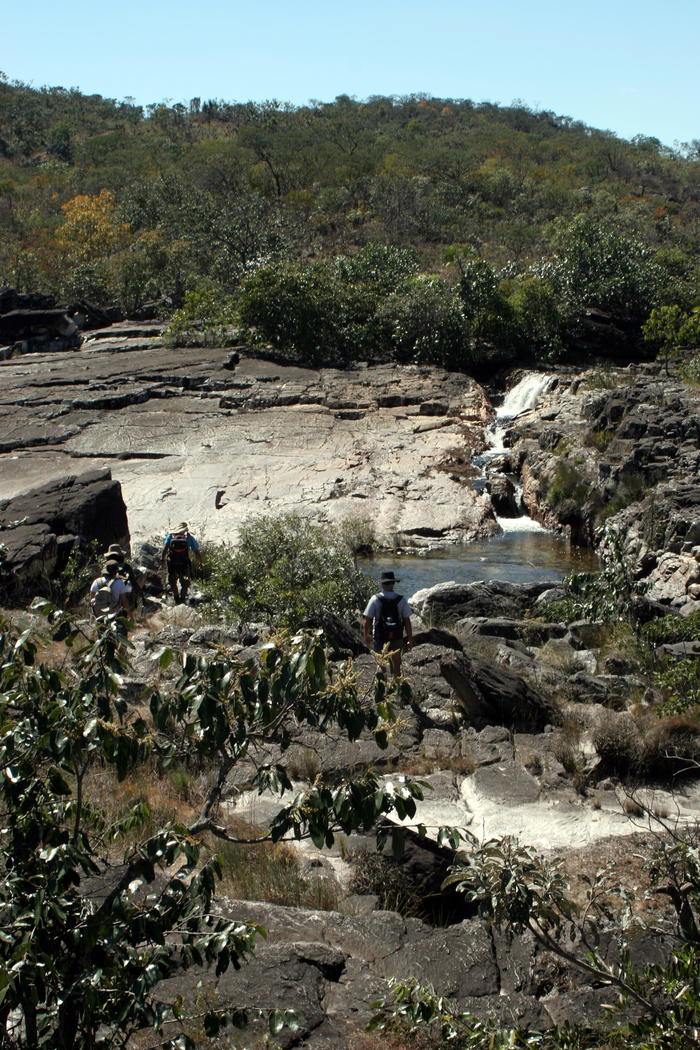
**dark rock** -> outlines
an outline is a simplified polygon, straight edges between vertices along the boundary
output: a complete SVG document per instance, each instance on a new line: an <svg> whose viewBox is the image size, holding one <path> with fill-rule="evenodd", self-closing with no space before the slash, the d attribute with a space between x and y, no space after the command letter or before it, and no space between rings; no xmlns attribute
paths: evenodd
<svg viewBox="0 0 700 1050"><path fill-rule="evenodd" d="M564 637L566 630L565 625L554 623L545 623L529 620L515 620L504 617L489 618L485 617L464 618L458 621L457 626L465 635L489 636L521 641L528 645L540 646L550 639Z"/></svg>
<svg viewBox="0 0 700 1050"><path fill-rule="evenodd" d="M511 518L519 517L522 513L522 509L516 496L515 486L511 480L502 475L493 477L488 479L485 486L490 496L494 511L498 517Z"/></svg>
<svg viewBox="0 0 700 1050"><path fill-rule="evenodd" d="M75 349L79 348L78 326L60 309L46 309L40 310L19 309L0 315L0 343L12 344L20 353L33 352L44 349ZM51 345L54 341L61 345Z"/></svg>
<svg viewBox="0 0 700 1050"><path fill-rule="evenodd" d="M469 660L462 654L445 655L441 662L442 673L453 689L466 716L470 721L524 728L529 727L543 728L547 724L562 724L562 713L555 703L539 693L519 676L501 667L475 660Z"/></svg>
<svg viewBox="0 0 700 1050"><path fill-rule="evenodd" d="M455 696L442 671L442 661L446 654L455 651L444 647L428 644L422 644L404 655L402 671L411 685L411 704L423 728L434 728L452 731L456 728Z"/></svg>
<svg viewBox="0 0 700 1050"><path fill-rule="evenodd" d="M327 610L323 610L304 621L302 626L306 628L321 628L328 644L337 655L345 656L350 655L355 656L369 651L358 629L335 614Z"/></svg>
<svg viewBox="0 0 700 1050"><path fill-rule="evenodd" d="M60 535L63 549L68 551L71 538L83 545L95 540L104 552L110 543L128 545L129 533L126 511L119 482L113 480L108 469L62 478L7 500L0 501L0 534L7 551L3 566L2 586L6 599L19 600L38 594L50 594L50 579L60 567L57 539Z"/></svg>
<svg viewBox="0 0 700 1050"><path fill-rule="evenodd" d="M458 651L462 651L462 645L458 638L450 632L440 628L433 627L416 631L413 635L413 648L425 645L429 645L453 649Z"/></svg>
<svg viewBox="0 0 700 1050"><path fill-rule="evenodd" d="M503 581L490 580L466 584L440 585L424 593L416 611L424 618L429 617L434 623L453 622L466 617L509 617L520 618L533 607L539 595L555 586L552 582L524 584L514 584Z"/></svg>

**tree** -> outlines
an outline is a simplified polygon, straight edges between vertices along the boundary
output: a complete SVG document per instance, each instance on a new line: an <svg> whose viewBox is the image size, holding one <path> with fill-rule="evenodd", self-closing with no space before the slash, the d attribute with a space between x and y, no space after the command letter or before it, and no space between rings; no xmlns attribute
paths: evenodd
<svg viewBox="0 0 700 1050"><path fill-rule="evenodd" d="M387 332L387 340L392 349L392 357L401 362L433 364L456 370L467 370L471 360L470 333L458 295L445 281L438 277L426 274L420 274L407 283L405 290L388 297L377 311L378 324Z"/></svg>
<svg viewBox="0 0 700 1050"><path fill-rule="evenodd" d="M662 357L667 375L669 359L688 356L694 351L696 357L700 342L700 306L687 311L676 305L666 305L653 309L642 327L642 333L645 340L659 345L659 353ZM688 361L685 366L692 365L692 361Z"/></svg>
<svg viewBox="0 0 700 1050"><path fill-rule="evenodd" d="M102 189L97 195L79 194L62 205L64 220L56 232L56 240L59 246L66 251L70 266L81 263L91 263L126 245L129 235L129 224L117 220L114 195L108 189Z"/></svg>
<svg viewBox="0 0 700 1050"><path fill-rule="evenodd" d="M335 276L322 264L307 266L286 262L270 262L258 267L242 282L239 295L239 312L242 323L255 328L258 334L278 348L291 351L304 362L312 366L344 359L348 350L343 330L345 315L345 299L343 287Z"/></svg>
<svg viewBox="0 0 700 1050"><path fill-rule="evenodd" d="M579 215L559 232L554 239L555 259L542 275L547 278L570 306L577 308L591 306L615 312L626 318L640 322L661 297L668 276L654 259L652 250L641 242L628 236L617 226L610 222L604 224L587 215Z"/></svg>
<svg viewBox="0 0 700 1050"><path fill-rule="evenodd" d="M0 621L0 796L3 811L0 909L0 1046L22 1050L101 1050L129 1047L136 1032L142 1046L193 1050L193 1025L212 1035L224 1024L244 1025L251 1012L234 1007L191 1012L179 998L169 1001L157 992L160 981L193 967L215 967L217 974L246 960L261 929L214 914L211 904L219 867L217 857L202 858L204 833L230 841L278 841L288 834L330 846L336 831L371 830L384 813L412 817L421 788L401 778L385 785L371 772L350 782L327 784L321 779L281 808L269 831L247 838L229 832L218 809L232 769L246 758L253 762L253 783L261 790L289 791L292 787L283 762L261 762L255 744L276 745L282 755L290 743L292 726L336 727L351 740L368 731L383 748L396 716L385 682L377 678L373 696L360 696L350 668L328 666L319 632L296 636L285 645L270 643L263 649L261 670L223 657L214 662L183 655L176 680L151 692L149 720L130 711L119 690L128 662L115 627L89 638L59 610L37 602L47 616L50 644L66 656L60 668L39 659L39 647L48 640ZM107 824L88 788L91 769L105 764L122 780L148 760L157 773L192 762L211 763L213 782L199 813L185 826L169 825L126 849L123 861L116 863L113 843L137 833L146 815L141 803L115 823ZM164 673L172 665L173 653L162 649L156 656ZM286 1019L272 1014L273 1029Z"/></svg>

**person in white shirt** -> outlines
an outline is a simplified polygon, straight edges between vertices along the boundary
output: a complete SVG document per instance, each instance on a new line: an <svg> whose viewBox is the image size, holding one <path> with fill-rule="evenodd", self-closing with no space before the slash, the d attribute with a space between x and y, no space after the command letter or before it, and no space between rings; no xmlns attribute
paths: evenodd
<svg viewBox="0 0 700 1050"><path fill-rule="evenodd" d="M90 589L92 610L97 622L102 624L111 618L115 618L122 614L124 619L130 615L130 593L127 581L118 575L120 566L118 561L110 560L103 567L102 575L96 578L91 585Z"/></svg>
<svg viewBox="0 0 700 1050"><path fill-rule="evenodd" d="M393 587L400 581L392 571L385 571L381 577L382 591L372 597L364 611L364 636L366 644L376 652L382 652L387 645L393 674L399 675L401 670L401 656L404 649L408 652L412 647L411 609L405 597L395 592Z"/></svg>

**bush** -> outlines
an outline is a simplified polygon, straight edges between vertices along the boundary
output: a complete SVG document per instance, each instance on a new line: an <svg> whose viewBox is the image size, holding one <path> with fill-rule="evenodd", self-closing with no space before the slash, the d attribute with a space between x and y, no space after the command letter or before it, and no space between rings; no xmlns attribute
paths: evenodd
<svg viewBox="0 0 700 1050"><path fill-rule="evenodd" d="M164 334L164 342L173 347L198 345L211 346L221 345L227 337L227 328L236 321L236 313L233 300L211 285L203 285L185 293L184 305L172 315L169 325Z"/></svg>
<svg viewBox="0 0 700 1050"><path fill-rule="evenodd" d="M292 514L275 517L257 516L242 524L238 546L210 547L207 552L209 576L203 585L207 600L226 620L250 622L261 620L274 626L294 630L311 617L330 612L340 616L351 616L367 601L373 590L373 582L354 566L350 550L340 528L318 525Z"/></svg>
<svg viewBox="0 0 700 1050"><path fill-rule="evenodd" d="M446 282L435 276L423 274L413 278L405 291L390 296L378 310L378 321L392 350L392 355L397 361L439 365L448 369L466 370L471 360L470 331L458 296Z"/></svg>
<svg viewBox="0 0 700 1050"><path fill-rule="evenodd" d="M415 253L410 249L395 246L370 243L360 248L354 255L341 257L336 260L336 272L345 285L366 284L372 288L377 296L390 294L402 288L408 280L417 274L418 266Z"/></svg>
<svg viewBox="0 0 700 1050"><path fill-rule="evenodd" d="M559 232L554 241L556 256L543 275L551 281L555 291L573 311L588 306L594 306L640 322L658 302L668 281L668 274L654 259L652 250L609 223L603 224L587 215L581 214Z"/></svg>
<svg viewBox="0 0 700 1050"><path fill-rule="evenodd" d="M271 262L258 268L242 282L239 295L239 312L241 321L256 330L257 334L277 348L290 353L312 366L345 359L349 349L344 329L348 313L345 288L328 266L320 263L308 266L293 263Z"/></svg>
<svg viewBox="0 0 700 1050"><path fill-rule="evenodd" d="M518 335L518 340L526 351L540 358L555 360L563 353L565 322L558 299L551 284L535 277L527 277L517 283L509 298L509 302L514 314Z"/></svg>

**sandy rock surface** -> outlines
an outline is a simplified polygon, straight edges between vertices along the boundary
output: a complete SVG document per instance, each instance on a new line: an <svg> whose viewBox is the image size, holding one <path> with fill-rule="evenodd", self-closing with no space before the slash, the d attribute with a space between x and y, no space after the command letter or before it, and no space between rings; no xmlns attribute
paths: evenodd
<svg viewBox="0 0 700 1050"><path fill-rule="evenodd" d="M241 522L252 514L297 511L325 522L351 516L370 519L383 538L428 546L489 536L499 531L487 496L475 492L450 466L451 456L472 446L490 411L484 391L471 378L430 368L377 366L349 372L302 369L234 355L230 349L166 349L121 330L92 341L93 350L26 357L0 363L0 415L4 437L0 444L0 489L6 498L63 475L108 465L123 488L133 543L159 534L184 517L198 536L215 541L233 539Z"/></svg>

